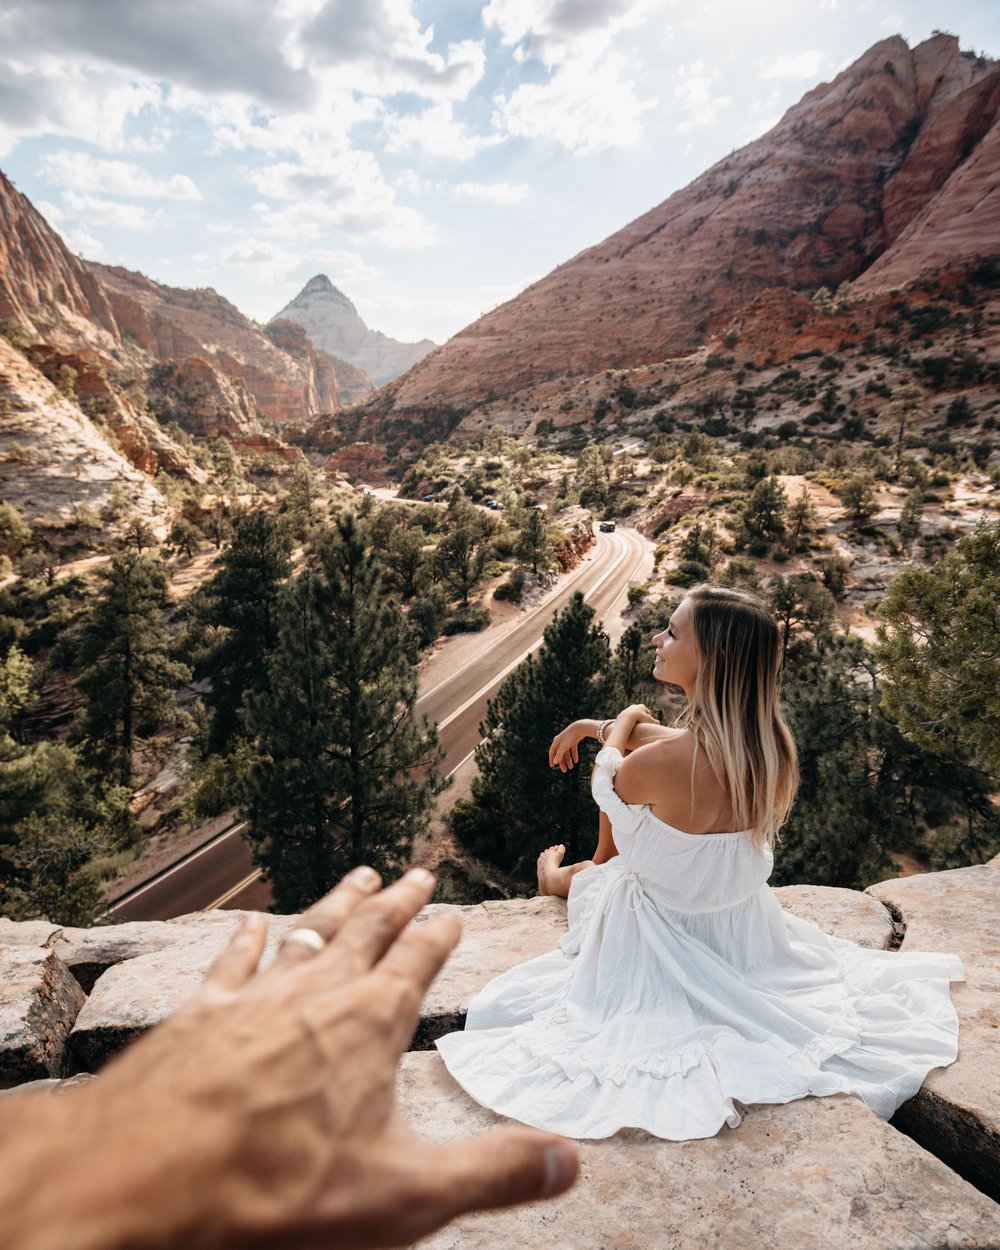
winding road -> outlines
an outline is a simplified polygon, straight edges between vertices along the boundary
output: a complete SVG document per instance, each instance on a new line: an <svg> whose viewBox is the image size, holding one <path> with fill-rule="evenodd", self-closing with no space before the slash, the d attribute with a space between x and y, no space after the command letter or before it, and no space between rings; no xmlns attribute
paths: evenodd
<svg viewBox="0 0 1000 1250"><path fill-rule="evenodd" d="M608 622L622 608L629 583L637 577L648 560L649 544L634 530L620 529L610 534L596 533L596 543L586 558L546 598L511 621L482 633L483 645L469 661L419 695L416 709L437 723L445 755L445 768L450 776L468 760L479 741L478 725L484 717L487 703L507 675L541 643L545 626L576 592L581 591L600 621ZM213 837L177 863L131 891L109 907L108 915L122 920L161 920L197 911L218 908L266 910L270 903L270 892L251 862L249 851L239 835L242 824L237 824Z"/></svg>

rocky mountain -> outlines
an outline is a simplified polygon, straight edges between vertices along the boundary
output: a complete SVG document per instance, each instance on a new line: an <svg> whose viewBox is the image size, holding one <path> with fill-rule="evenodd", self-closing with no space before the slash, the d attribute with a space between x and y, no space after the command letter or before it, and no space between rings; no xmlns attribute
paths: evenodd
<svg viewBox="0 0 1000 1250"><path fill-rule="evenodd" d="M382 385L409 369L437 346L428 338L416 343L403 343L368 328L348 297L335 287L326 275L317 275L308 282L300 293L272 319L272 324L282 319L294 322L304 327L313 343L323 351L347 361L362 371L377 385Z"/></svg>
<svg viewBox="0 0 1000 1250"><path fill-rule="evenodd" d="M474 435L496 420L518 431L574 378L601 378L606 371L646 367L740 340L753 341L759 358L782 358L807 321L821 318L808 299L818 288L853 283L855 299L889 300L891 289L916 282L929 273L957 273L1000 251L1000 200L995 189L1000 160L1000 63L960 50L957 37L939 34L911 50L900 36L879 42L840 75L808 92L770 132L718 163L684 189L615 234L562 265L516 298L476 321L387 387L357 414L356 436L401 445L405 440ZM870 332L876 318L871 308L836 324L849 338Z"/></svg>
<svg viewBox="0 0 1000 1250"><path fill-rule="evenodd" d="M187 290L169 287L125 269L89 263L107 295L122 336L161 361L177 361L197 356L230 381L243 385L253 399L258 414L280 424L334 408L341 402L335 366L324 354L315 350L308 342L297 344L294 354L286 350L222 296L210 289Z"/></svg>
<svg viewBox="0 0 1000 1250"><path fill-rule="evenodd" d="M85 518L95 525L138 516L150 522L161 534L165 532L171 509L146 474L158 458L141 428L127 455L111 445L104 429L51 383L21 352L0 336L0 492L4 500L16 506L29 523L44 530Z"/></svg>

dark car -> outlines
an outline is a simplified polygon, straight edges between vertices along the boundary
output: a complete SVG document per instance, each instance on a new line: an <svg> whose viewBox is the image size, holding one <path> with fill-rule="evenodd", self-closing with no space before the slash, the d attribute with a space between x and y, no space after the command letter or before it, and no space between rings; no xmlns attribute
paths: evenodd
<svg viewBox="0 0 1000 1250"><path fill-rule="evenodd" d="M422 502L433 502L436 498L436 496L433 492L424 496Z"/></svg>
<svg viewBox="0 0 1000 1250"><path fill-rule="evenodd" d="M490 498L484 501L484 506L489 509L494 510L500 510L501 506L496 499Z"/></svg>
<svg viewBox="0 0 1000 1250"><path fill-rule="evenodd" d="M600 532L614 532L616 528L616 523L613 521L606 520L600 522L598 527Z"/></svg>

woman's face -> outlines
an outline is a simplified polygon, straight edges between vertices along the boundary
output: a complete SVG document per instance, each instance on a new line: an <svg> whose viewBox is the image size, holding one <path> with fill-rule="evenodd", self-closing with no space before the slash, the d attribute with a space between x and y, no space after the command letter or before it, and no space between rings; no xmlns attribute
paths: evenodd
<svg viewBox="0 0 1000 1250"><path fill-rule="evenodd" d="M689 695L694 686L699 666L699 660L693 632L693 610L689 599L684 599L671 616L667 629L653 638L656 654L653 670L654 677L660 681L679 686Z"/></svg>

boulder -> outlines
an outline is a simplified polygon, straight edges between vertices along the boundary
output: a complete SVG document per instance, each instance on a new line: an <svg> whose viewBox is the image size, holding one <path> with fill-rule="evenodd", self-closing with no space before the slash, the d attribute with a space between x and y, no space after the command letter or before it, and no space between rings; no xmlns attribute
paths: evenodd
<svg viewBox="0 0 1000 1250"><path fill-rule="evenodd" d="M893 1123L995 1199L1000 1200L1000 867L990 864L890 880L870 887L866 892L894 910L906 930L901 949L952 952L962 958L967 981L952 986L952 996L961 1024L958 1060L948 1068L932 1071L920 1092L896 1113ZM996 1238L1000 1245L1000 1223Z"/></svg>
<svg viewBox="0 0 1000 1250"><path fill-rule="evenodd" d="M84 1000L84 993L66 966L52 951L29 946L11 946L0 952L0 1087L41 1079L62 1076L67 1038Z"/></svg>
<svg viewBox="0 0 1000 1250"><path fill-rule="evenodd" d="M890 911L875 898L849 889L807 885L792 885L774 889L774 893L783 908L800 919L813 923L831 936L852 941L861 946L876 949L897 949L902 936Z"/></svg>
<svg viewBox="0 0 1000 1250"><path fill-rule="evenodd" d="M488 1250L498 1247L544 1247L548 1250L641 1247L699 1248L738 1246L761 1250L900 1250L995 1249L1000 1228L1000 1207L903 1134L896 1132L854 1098L838 1096L824 1099L805 1098L786 1105L749 1107L738 1129L723 1128L715 1138L678 1143L661 1141L637 1130L622 1131L610 1139L581 1143L581 1175L575 1187L561 1199L509 1210L466 1216L421 1243L422 1250ZM501 1118L474 1102L449 1075L438 1054L405 1055L398 1082L401 1103L416 1132L436 1143L454 1142L495 1126Z"/></svg>

